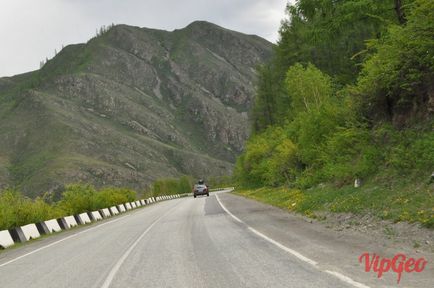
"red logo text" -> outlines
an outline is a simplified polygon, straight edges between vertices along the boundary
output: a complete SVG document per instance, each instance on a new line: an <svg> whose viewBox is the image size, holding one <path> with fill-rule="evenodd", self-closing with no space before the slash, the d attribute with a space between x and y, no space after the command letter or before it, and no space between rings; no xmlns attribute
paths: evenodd
<svg viewBox="0 0 434 288"><path fill-rule="evenodd" d="M408 257L404 254L396 254L392 259L388 258L383 258L378 255L367 253L363 253L359 258L359 263L365 263L365 272L369 272L372 271L377 273L377 277L380 278L384 275L383 274L391 270L397 274L397 283L399 284L403 272L410 273L414 272L418 273L423 271L426 267L427 261L422 257L418 259Z"/></svg>

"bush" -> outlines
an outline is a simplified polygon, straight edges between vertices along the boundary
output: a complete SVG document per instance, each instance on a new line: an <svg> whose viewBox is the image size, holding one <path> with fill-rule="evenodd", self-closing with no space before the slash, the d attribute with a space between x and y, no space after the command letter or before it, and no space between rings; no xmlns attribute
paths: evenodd
<svg viewBox="0 0 434 288"><path fill-rule="evenodd" d="M326 141L324 150L321 157L324 163L323 172L326 179L334 179L351 181L356 177L366 177L376 172L379 164L382 162L382 153L378 146L373 143L373 138L369 130L362 128L353 127L355 128L340 129L330 137Z"/></svg>
<svg viewBox="0 0 434 288"><path fill-rule="evenodd" d="M23 196L20 192L10 189L0 192L0 230L8 229L32 223L36 223L41 221L59 217L63 212L62 210L46 203L40 198L33 200Z"/></svg>
<svg viewBox="0 0 434 288"><path fill-rule="evenodd" d="M370 41L368 48L376 52L364 63L362 71L358 80L357 89L359 91L356 95L359 103L359 108L365 116L375 120L393 118L396 122L412 120L408 115L417 106L419 110L426 110L429 91L432 87L432 81L434 74L434 2L430 0L416 0L411 6L406 25L390 25L388 32L380 40ZM398 116L407 116L403 118Z"/></svg>
<svg viewBox="0 0 434 288"><path fill-rule="evenodd" d="M262 133L252 136L246 145L246 151L238 158L234 172L234 179L241 185L251 187L259 186L265 184L272 185L280 181L285 178L284 174L277 173L288 166L284 159L279 159L282 157L287 157L289 161L294 158L296 147L286 136L283 129L279 127L274 127L266 130Z"/></svg>
<svg viewBox="0 0 434 288"><path fill-rule="evenodd" d="M135 200L137 195L135 191L125 188L120 188L108 187L102 189L96 194L95 201L95 206L97 209L101 209L128 202L131 202Z"/></svg>
<svg viewBox="0 0 434 288"><path fill-rule="evenodd" d="M135 201L136 197L136 192L132 190L124 188L114 188L112 187L104 188L98 191L91 185L74 184L66 187L66 189L62 195L62 199L58 204L59 207L68 214L77 214L85 212L88 212L100 209L127 202Z"/></svg>
<svg viewBox="0 0 434 288"><path fill-rule="evenodd" d="M112 187L104 188L98 191L92 185L73 184L67 186L58 202L47 203L43 198L39 197L33 200L22 195L19 191L12 189L8 189L0 192L0 230L9 229L31 223L35 223L61 217L68 215L73 215L105 208L124 203L136 200L136 192L132 190L124 188L116 188Z"/></svg>
<svg viewBox="0 0 434 288"><path fill-rule="evenodd" d="M231 176L219 176L217 177L211 177L208 179L208 183L211 189L215 188L219 188L230 187L234 186L234 178Z"/></svg>
<svg viewBox="0 0 434 288"><path fill-rule="evenodd" d="M407 174L413 172L427 171L431 172L434 168L434 132L419 132L408 130L406 131L400 131L393 134L397 142L389 150L386 161L397 174Z"/></svg>
<svg viewBox="0 0 434 288"><path fill-rule="evenodd" d="M193 185L193 181L191 177L187 176L183 176L179 179L173 178L169 178L156 180L153 184L151 190L151 196L169 195L178 194L190 193Z"/></svg>
<svg viewBox="0 0 434 288"><path fill-rule="evenodd" d="M58 205L68 214L78 214L87 211L94 211L96 208L96 196L97 192L93 186L89 185L74 184L66 187L66 189L62 195L62 199Z"/></svg>
<svg viewBox="0 0 434 288"><path fill-rule="evenodd" d="M89 185L74 184L67 186L59 202L47 203L43 198L39 197L33 200L24 196L18 191L11 189L4 190L0 194L0 230L9 229L31 223L36 223L50 219L92 211L135 200L136 198L136 192L132 190L123 188L104 188L98 191L93 186Z"/></svg>

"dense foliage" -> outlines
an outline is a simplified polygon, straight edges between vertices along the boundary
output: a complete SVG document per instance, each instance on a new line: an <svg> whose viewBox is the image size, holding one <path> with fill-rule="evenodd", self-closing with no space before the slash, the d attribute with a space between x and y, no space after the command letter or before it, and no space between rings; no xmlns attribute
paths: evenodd
<svg viewBox="0 0 434 288"><path fill-rule="evenodd" d="M75 184L67 186L59 201L53 202L47 197L40 197L33 199L24 196L16 190L10 189L0 192L0 230L8 229L28 224L80 213L93 211L132 201L136 199L136 192L128 189L108 187L97 190L92 186L86 185Z"/></svg>
<svg viewBox="0 0 434 288"><path fill-rule="evenodd" d="M169 195L189 193L191 192L193 184L193 178L190 176L183 176L178 179L176 178L170 178L160 179L156 181L152 184L151 191L147 193L151 196Z"/></svg>
<svg viewBox="0 0 434 288"><path fill-rule="evenodd" d="M283 185L309 187L322 182L329 182L341 185L352 182L356 178L366 179L380 173L392 176L400 175L429 177L434 167L434 138L432 114L434 110L434 2L427 0L405 1L390 1L353 0L345 1L319 0L300 0L287 7L288 19L282 24L279 40L273 60L259 69L260 76L255 105L252 112L253 122L253 133L236 165L235 178L243 186Z"/></svg>

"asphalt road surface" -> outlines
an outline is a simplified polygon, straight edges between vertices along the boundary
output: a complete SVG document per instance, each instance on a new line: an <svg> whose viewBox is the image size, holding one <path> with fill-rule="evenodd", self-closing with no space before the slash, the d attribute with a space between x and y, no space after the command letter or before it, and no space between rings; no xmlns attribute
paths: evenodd
<svg viewBox="0 0 434 288"><path fill-rule="evenodd" d="M348 263L333 255L333 246L327 247L321 244L332 240L340 250L344 245L323 235L321 231L310 230L290 232L287 227L292 221L286 213L267 207L256 202L226 193L220 193L205 197L188 197L157 203L96 224L74 229L35 241L17 248L9 249L0 254L0 288L91 287L189 287L316 287L394 287L393 282L378 282L374 275L368 276L357 264L357 251L348 251ZM306 232L318 236L316 242L312 242ZM360 271L349 275L347 271Z"/></svg>

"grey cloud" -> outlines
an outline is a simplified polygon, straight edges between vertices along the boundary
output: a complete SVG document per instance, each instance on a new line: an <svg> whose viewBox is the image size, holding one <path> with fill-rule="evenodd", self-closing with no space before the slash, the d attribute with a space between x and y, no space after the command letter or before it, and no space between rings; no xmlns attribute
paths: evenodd
<svg viewBox="0 0 434 288"><path fill-rule="evenodd" d="M8 0L2 0L0 6L0 76L9 76L37 69L40 60L53 57L54 49L59 50L62 45L85 42L94 35L97 28L111 23L131 25L169 30L179 29L196 20L205 20L227 28L250 34L256 34L273 42L277 41L277 33L281 20L284 16L285 0L187 0L183 1L167 0L154 1L132 0Z"/></svg>

